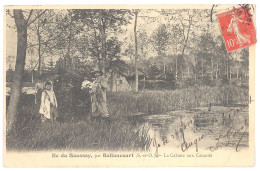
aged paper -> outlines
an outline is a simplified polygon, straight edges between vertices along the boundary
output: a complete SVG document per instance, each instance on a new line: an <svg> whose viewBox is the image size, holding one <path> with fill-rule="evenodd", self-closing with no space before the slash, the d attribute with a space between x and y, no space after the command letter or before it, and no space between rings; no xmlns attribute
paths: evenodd
<svg viewBox="0 0 260 171"><path fill-rule="evenodd" d="M5 6L4 87L5 98L4 108L4 166L10 167L130 167L181 166L254 166L255 132L254 98L255 46L237 34L245 34L245 30L237 32L243 23L255 24L255 5L135 5L63 6ZM217 14L238 9L239 8L250 10L250 21L244 21L245 17L240 18L235 12L237 27L231 20L226 23L233 23L233 32L226 26L228 34L233 34L232 44L224 40ZM227 52L227 45L241 47L231 52Z"/></svg>

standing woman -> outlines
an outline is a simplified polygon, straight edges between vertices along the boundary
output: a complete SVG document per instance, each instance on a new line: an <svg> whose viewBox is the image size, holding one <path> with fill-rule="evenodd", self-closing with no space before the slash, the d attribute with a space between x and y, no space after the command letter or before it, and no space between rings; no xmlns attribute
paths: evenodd
<svg viewBox="0 0 260 171"><path fill-rule="evenodd" d="M94 71L95 79L92 85L92 90L90 91L91 95L91 102L92 112L92 116L97 117L99 117L108 118L109 116L107 108L106 99L106 91L108 87L107 80L103 75L102 71L101 71L97 68L95 68Z"/></svg>

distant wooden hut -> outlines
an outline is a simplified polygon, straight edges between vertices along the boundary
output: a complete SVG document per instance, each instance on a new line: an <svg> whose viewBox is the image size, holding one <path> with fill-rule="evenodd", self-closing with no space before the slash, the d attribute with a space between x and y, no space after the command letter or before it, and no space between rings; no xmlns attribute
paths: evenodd
<svg viewBox="0 0 260 171"><path fill-rule="evenodd" d="M125 92L129 92L134 90L135 84L135 68L123 62L119 62L111 66L107 74L108 79L109 83L109 91L114 92L121 92L119 91ZM138 74L139 80L145 80L145 73L140 69L138 69Z"/></svg>

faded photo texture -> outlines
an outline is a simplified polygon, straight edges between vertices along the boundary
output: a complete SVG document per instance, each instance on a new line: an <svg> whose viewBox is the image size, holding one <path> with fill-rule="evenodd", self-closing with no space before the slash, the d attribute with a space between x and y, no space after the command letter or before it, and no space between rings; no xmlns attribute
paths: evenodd
<svg viewBox="0 0 260 171"><path fill-rule="evenodd" d="M255 10L253 5L242 6L208 5L197 9L186 6L175 8L171 7L131 8L124 6L120 8L62 8L56 9L45 7L41 8L5 7L5 93L5 135L4 140L6 156L10 153L22 154L27 152L34 153L53 151L76 151L107 152L100 155L104 158L116 158L119 152L125 158L138 158L137 153L151 155L143 157L163 158L168 157L182 158L184 162L188 154L193 154L197 157L210 159L219 151L237 154L249 151L251 147L249 141L254 134L249 134L251 122L249 112L249 107L252 100L249 91L249 61L250 47L243 47L228 53L216 14L240 7L247 9L254 15ZM70 153L70 157L76 158L84 157L83 154ZM232 43L239 43L239 40Z"/></svg>

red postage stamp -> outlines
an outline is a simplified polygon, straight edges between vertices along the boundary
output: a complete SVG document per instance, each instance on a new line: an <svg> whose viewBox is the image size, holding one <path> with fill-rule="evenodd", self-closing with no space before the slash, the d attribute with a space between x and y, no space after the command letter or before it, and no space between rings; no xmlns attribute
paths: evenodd
<svg viewBox="0 0 260 171"><path fill-rule="evenodd" d="M244 7L237 8L233 10L218 14L217 15L220 25L224 39L226 47L228 52L251 45L256 43L256 33L249 6L242 6Z"/></svg>

